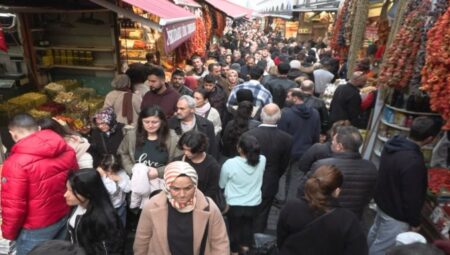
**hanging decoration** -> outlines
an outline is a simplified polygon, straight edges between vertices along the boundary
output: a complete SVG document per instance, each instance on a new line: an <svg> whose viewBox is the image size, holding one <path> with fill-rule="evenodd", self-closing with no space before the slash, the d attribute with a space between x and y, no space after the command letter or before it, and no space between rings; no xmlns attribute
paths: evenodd
<svg viewBox="0 0 450 255"><path fill-rule="evenodd" d="M445 122L442 130L450 130L450 106L449 102L450 94L450 35L450 6L444 14L440 17L429 31L427 35L428 39L426 47L425 65L422 70L422 85L421 89L429 93L430 99L430 105L432 110L440 113Z"/></svg>
<svg viewBox="0 0 450 255"><path fill-rule="evenodd" d="M420 48L421 40L421 31L424 26L427 19L427 14L431 6L430 0L423 0L418 8L410 12L406 17L392 44L393 46L388 48L386 54L386 60L380 72L379 81L379 85L400 89L407 87L412 76L417 54Z"/></svg>
<svg viewBox="0 0 450 255"><path fill-rule="evenodd" d="M421 85L421 72L424 66L425 62L426 49L427 39L427 35L428 31L432 28L436 21L446 10L448 6L448 0L437 0L430 9L427 15L428 17L425 26L422 27L421 32L421 42L419 50L416 57L415 64L413 72L412 77L409 83L409 93L415 95L419 94L421 93L419 89Z"/></svg>

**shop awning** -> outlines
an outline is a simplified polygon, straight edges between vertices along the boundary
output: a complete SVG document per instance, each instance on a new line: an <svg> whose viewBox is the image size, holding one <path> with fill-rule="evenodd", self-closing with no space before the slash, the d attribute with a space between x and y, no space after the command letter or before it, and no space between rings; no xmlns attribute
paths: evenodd
<svg viewBox="0 0 450 255"><path fill-rule="evenodd" d="M121 14L126 17L163 32L165 41L165 51L168 52L174 49L189 38L195 31L195 16L188 11L166 0L122 0L125 2L146 11L147 13L155 15L159 17L159 23L154 22L146 18L136 14L129 10L126 10L115 5L105 0L89 0L99 5Z"/></svg>
<svg viewBox="0 0 450 255"><path fill-rule="evenodd" d="M242 18L248 15L249 14L247 10L246 11L247 8L242 7L231 2L224 0L206 0L206 2L213 6L215 8L224 13L228 16L234 19L237 19Z"/></svg>
<svg viewBox="0 0 450 255"><path fill-rule="evenodd" d="M197 8L201 8L201 5L196 2L193 0L174 0L174 3L178 5L193 7Z"/></svg>

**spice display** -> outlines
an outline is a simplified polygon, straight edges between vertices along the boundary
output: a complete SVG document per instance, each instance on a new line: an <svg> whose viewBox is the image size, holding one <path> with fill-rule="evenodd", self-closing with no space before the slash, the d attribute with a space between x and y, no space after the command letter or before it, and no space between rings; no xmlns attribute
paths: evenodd
<svg viewBox="0 0 450 255"><path fill-rule="evenodd" d="M413 73L414 65L416 60L417 52L419 51L421 42L421 31L427 18L426 14L429 10L431 6L430 0L426 0L421 3L419 7L408 14L403 24L392 43L396 47L389 47L386 52L387 56L379 77L379 85L386 86L398 89L403 89L408 85Z"/></svg>
<svg viewBox="0 0 450 255"><path fill-rule="evenodd" d="M422 71L422 85L421 89L427 92L430 96L430 105L432 110L440 113L445 122L442 130L450 130L450 106L449 102L450 94L450 35L450 6L445 13L437 20L433 28L429 29L426 50L425 65Z"/></svg>
<svg viewBox="0 0 450 255"><path fill-rule="evenodd" d="M442 190L440 189L445 189L450 192L450 171L449 169L441 168L431 168L429 169L428 170L428 187L430 191L436 194L440 192Z"/></svg>

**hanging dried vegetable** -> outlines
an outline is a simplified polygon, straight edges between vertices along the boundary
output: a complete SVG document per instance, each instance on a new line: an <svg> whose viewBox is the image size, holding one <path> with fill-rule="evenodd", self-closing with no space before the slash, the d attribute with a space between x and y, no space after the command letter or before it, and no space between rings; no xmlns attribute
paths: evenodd
<svg viewBox="0 0 450 255"><path fill-rule="evenodd" d="M217 27L218 28L214 30L216 36L221 37L223 36L223 32L225 28L226 24L225 17L220 11L216 11L215 13L216 15Z"/></svg>
<svg viewBox="0 0 450 255"><path fill-rule="evenodd" d="M424 68L422 70L422 85L421 89L427 92L430 96L430 106L432 110L440 113L445 122L442 130L450 130L450 105L449 101L450 95L450 6L445 13L438 19L433 27L429 31L427 35L428 39L426 47L426 60Z"/></svg>
<svg viewBox="0 0 450 255"><path fill-rule="evenodd" d="M349 7L351 4L352 0L345 0L345 1L341 8L337 18L336 20L335 27L333 33L333 37L330 44L331 48L336 52L337 52L340 58L343 59L346 55L348 47L346 47L345 38L345 25L349 15Z"/></svg>
<svg viewBox="0 0 450 255"><path fill-rule="evenodd" d="M204 32L206 36L207 41L209 41L211 39L212 31L212 25L211 14L211 10L209 10L207 5L204 5L202 9L204 20L204 24L205 30Z"/></svg>
<svg viewBox="0 0 450 255"><path fill-rule="evenodd" d="M355 18L357 9L357 5L358 1L351 1L350 7L350 11L347 14L346 22L344 28L345 28L344 32L345 44L346 47L349 47L351 42L353 26L356 25L354 21L355 21Z"/></svg>
<svg viewBox="0 0 450 255"><path fill-rule="evenodd" d="M391 47L389 47L386 53L386 60L380 73L379 80L379 84L398 89L403 89L408 85L412 75L417 54L420 48L421 40L421 30L425 24L427 17L426 15L431 6L430 0L424 0L418 8L409 13L394 40Z"/></svg>
<svg viewBox="0 0 450 255"><path fill-rule="evenodd" d="M425 51L427 40L427 33L431 28L439 17L445 12L448 6L448 0L437 0L434 4L433 8L430 9L427 15L428 17L425 26L422 27L421 32L421 45L416 57L415 65L411 80L409 81L410 94L418 94L420 93L419 89L421 85L421 72L424 66L425 62Z"/></svg>

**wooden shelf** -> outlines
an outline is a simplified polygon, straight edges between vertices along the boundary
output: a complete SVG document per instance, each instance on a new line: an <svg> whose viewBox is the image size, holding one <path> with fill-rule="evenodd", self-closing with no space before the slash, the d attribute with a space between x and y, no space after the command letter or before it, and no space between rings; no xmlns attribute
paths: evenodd
<svg viewBox="0 0 450 255"><path fill-rule="evenodd" d="M401 112L407 114L415 115L428 116L440 116L440 114L436 113L427 112L429 113L421 112L419 112L409 111L405 109L397 108L386 104L386 108L387 107L395 111Z"/></svg>
<svg viewBox="0 0 450 255"><path fill-rule="evenodd" d="M34 46L35 50L46 50L50 49L55 50L75 50L84 51L103 52L113 52L115 48L111 47L88 47L68 46L64 46L60 45L62 46L52 46L46 47Z"/></svg>
<svg viewBox="0 0 450 255"><path fill-rule="evenodd" d="M56 64L58 65L53 65L47 66L39 65L38 68L43 69L52 69L56 68L73 69L84 70L103 71L112 71L116 70L116 67L114 66L103 65L93 66L80 66L70 65L66 65Z"/></svg>
<svg viewBox="0 0 450 255"><path fill-rule="evenodd" d="M389 123L383 119L381 119L381 122L385 125L399 130L408 131L409 133L410 129L410 128L400 126L395 124Z"/></svg>
<svg viewBox="0 0 450 255"><path fill-rule="evenodd" d="M144 58L138 58L124 57L119 58L122 60L120 61L148 61Z"/></svg>

